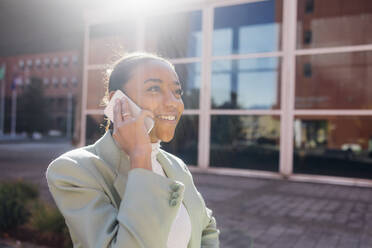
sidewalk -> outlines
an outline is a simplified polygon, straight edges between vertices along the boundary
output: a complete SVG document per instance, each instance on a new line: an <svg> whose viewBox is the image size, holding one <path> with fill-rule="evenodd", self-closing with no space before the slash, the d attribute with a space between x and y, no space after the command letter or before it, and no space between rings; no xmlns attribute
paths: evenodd
<svg viewBox="0 0 372 248"><path fill-rule="evenodd" d="M194 180L199 190L204 197L208 207L212 209L218 225L221 231L221 248L262 248L266 247L275 248L368 248L372 247L372 188L364 188L310 183L292 182L280 180L258 179L194 173Z"/></svg>
<svg viewBox="0 0 372 248"><path fill-rule="evenodd" d="M213 210L220 232L221 248L333 248L372 248L372 188L366 188L295 182L280 180L261 179L204 174L193 172L195 184L205 199L207 206ZM73 148L68 142L62 143L0 144L0 181L19 178L32 182L39 186L42 199L52 201L45 179L45 171L49 162L60 154Z"/></svg>

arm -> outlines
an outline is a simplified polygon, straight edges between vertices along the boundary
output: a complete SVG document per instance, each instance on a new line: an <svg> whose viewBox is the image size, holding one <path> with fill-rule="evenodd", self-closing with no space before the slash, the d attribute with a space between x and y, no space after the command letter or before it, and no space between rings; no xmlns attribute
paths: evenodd
<svg viewBox="0 0 372 248"><path fill-rule="evenodd" d="M171 226L183 198L184 185L173 180L162 177L150 171L140 168L133 169L129 171L126 190L121 202L119 209L115 208L92 173L67 157L63 157L52 162L47 171L48 185L57 205L64 217L75 242L79 243L83 248L94 247L129 247L137 248L166 247L167 238ZM170 187L175 183L179 185L179 196L176 206L170 206L169 201L171 191Z"/></svg>

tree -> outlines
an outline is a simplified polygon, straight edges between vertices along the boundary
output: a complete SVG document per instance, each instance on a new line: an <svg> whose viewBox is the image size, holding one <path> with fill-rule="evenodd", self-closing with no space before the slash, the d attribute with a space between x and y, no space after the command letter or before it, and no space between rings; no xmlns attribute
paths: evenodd
<svg viewBox="0 0 372 248"><path fill-rule="evenodd" d="M34 132L44 133L47 131L49 119L47 111L47 101L44 95L43 88L43 84L40 78L33 77L30 84L25 87L23 94L18 97L18 108L17 112L18 119L17 124L19 131L26 131L30 135Z"/></svg>

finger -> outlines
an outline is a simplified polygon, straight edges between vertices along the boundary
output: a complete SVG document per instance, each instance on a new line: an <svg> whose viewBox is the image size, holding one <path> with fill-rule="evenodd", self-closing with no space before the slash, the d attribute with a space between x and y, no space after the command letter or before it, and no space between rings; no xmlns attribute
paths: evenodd
<svg viewBox="0 0 372 248"><path fill-rule="evenodd" d="M123 121L128 121L128 120L133 118L132 114L131 114L128 102L126 98L124 97L120 99L122 108L122 117Z"/></svg>
<svg viewBox="0 0 372 248"><path fill-rule="evenodd" d="M128 99L124 97L121 99L123 99L124 105L124 109L125 113L129 113L132 117L132 113L130 108Z"/></svg>
<svg viewBox="0 0 372 248"><path fill-rule="evenodd" d="M118 125L120 123L123 121L122 115L121 111L122 113L122 108L121 103L119 99L116 99L114 107L114 124Z"/></svg>

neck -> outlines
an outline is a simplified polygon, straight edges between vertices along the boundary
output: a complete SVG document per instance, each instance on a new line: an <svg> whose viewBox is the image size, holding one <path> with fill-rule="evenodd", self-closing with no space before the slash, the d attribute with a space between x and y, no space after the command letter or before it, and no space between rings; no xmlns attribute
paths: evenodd
<svg viewBox="0 0 372 248"><path fill-rule="evenodd" d="M152 143L156 143L160 142L160 139L159 139L155 137L152 137L150 134L150 142Z"/></svg>

